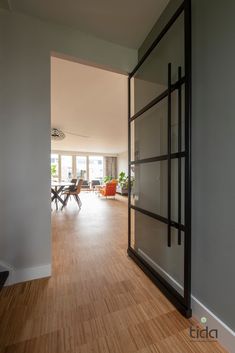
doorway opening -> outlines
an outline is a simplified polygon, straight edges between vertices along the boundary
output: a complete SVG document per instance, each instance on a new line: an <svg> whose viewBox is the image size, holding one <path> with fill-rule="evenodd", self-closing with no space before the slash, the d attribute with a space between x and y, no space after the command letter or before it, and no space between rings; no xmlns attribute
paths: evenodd
<svg viewBox="0 0 235 353"><path fill-rule="evenodd" d="M59 241L59 235L63 239L61 224L62 220L66 229L73 229L82 227L81 233L72 238L69 233L67 239L71 244L64 245L69 256L70 246L74 248L78 247L81 241L80 236L87 234L87 242L95 241L98 247L105 247L98 235L100 226L108 234L114 223L123 223L122 233L127 235L127 193L123 191L127 182L128 164L128 135L127 131L128 109L128 74L114 72L92 65L85 65L69 58L65 58L54 54L51 58L51 185L52 234L53 242L53 258L58 261L60 251L57 245ZM120 212L126 214L123 220L116 216ZM68 260L72 269L72 263ZM86 227L81 226L86 223Z"/></svg>

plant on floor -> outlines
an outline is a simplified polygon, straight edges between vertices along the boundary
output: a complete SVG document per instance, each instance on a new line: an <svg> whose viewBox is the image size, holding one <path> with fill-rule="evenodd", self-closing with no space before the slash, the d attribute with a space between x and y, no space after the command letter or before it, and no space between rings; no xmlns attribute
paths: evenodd
<svg viewBox="0 0 235 353"><path fill-rule="evenodd" d="M128 189L129 178L126 174L125 172L121 172L119 175L118 181L119 185L123 188ZM131 187L133 186L134 178L135 177L131 177Z"/></svg>
<svg viewBox="0 0 235 353"><path fill-rule="evenodd" d="M125 187L127 186L128 176L126 176L125 172L120 172L118 180L118 182L121 187Z"/></svg>

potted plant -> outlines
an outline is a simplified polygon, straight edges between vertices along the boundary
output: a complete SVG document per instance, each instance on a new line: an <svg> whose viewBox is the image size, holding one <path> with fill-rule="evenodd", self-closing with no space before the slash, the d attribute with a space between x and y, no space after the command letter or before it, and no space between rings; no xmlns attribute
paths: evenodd
<svg viewBox="0 0 235 353"><path fill-rule="evenodd" d="M105 184L111 181L112 180L112 176L105 176L103 180L103 181Z"/></svg>
<svg viewBox="0 0 235 353"><path fill-rule="evenodd" d="M54 178L56 177L57 169L55 164L52 164L51 167L51 177Z"/></svg>
<svg viewBox="0 0 235 353"><path fill-rule="evenodd" d="M118 185L117 192L121 194L122 195L128 195L128 177L125 172L121 171L123 172L120 172L118 180Z"/></svg>

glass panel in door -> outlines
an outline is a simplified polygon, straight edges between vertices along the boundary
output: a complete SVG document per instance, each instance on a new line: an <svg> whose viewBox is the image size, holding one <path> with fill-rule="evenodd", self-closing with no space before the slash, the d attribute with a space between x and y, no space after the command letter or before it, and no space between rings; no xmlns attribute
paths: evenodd
<svg viewBox="0 0 235 353"><path fill-rule="evenodd" d="M130 107L131 111L129 123L130 133L130 164L131 192L129 197L130 207L130 248L138 259L149 266L166 287L176 291L180 301L184 303L185 275L185 213L185 191L186 145L185 130L186 126L185 105L186 94L185 75L185 42L184 13L182 12L164 35L160 41L130 79Z"/></svg>

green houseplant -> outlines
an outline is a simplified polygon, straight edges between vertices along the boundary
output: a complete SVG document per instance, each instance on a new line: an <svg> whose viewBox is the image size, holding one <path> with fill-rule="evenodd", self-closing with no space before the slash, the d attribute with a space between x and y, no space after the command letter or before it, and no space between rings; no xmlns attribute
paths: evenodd
<svg viewBox="0 0 235 353"><path fill-rule="evenodd" d="M119 185L118 188L119 191L118 192L123 195L128 195L129 178L126 174L127 173L123 172L124 171L120 172L118 180ZM135 177L131 177L131 182L130 180L131 186L131 187L133 186L134 178Z"/></svg>
<svg viewBox="0 0 235 353"><path fill-rule="evenodd" d="M57 165L53 164L51 166L51 175L52 177L56 176L56 166Z"/></svg>
<svg viewBox="0 0 235 353"><path fill-rule="evenodd" d="M112 176L105 176L103 180L104 183L106 184L106 183L111 181L112 180Z"/></svg>
<svg viewBox="0 0 235 353"><path fill-rule="evenodd" d="M119 185L122 187L126 187L128 177L126 176L125 172L120 172L118 180Z"/></svg>

